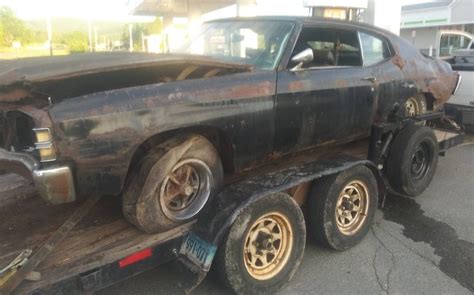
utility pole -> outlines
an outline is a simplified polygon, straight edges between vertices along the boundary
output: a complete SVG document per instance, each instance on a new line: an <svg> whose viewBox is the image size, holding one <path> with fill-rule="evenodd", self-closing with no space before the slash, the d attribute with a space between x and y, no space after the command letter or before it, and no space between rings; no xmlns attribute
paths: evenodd
<svg viewBox="0 0 474 295"><path fill-rule="evenodd" d="M129 25L129 51L132 52L133 52L133 25L131 22Z"/></svg>
<svg viewBox="0 0 474 295"><path fill-rule="evenodd" d="M47 19L47 28L48 42L50 54L50 56L53 56L53 52L52 35L52 25L51 16L48 16Z"/></svg>
<svg viewBox="0 0 474 295"><path fill-rule="evenodd" d="M94 27L94 51L97 51L98 45L98 31L97 27Z"/></svg>
<svg viewBox="0 0 474 295"><path fill-rule="evenodd" d="M88 29L89 45L89 52L92 52L93 51L92 34L92 24L90 19L88 22Z"/></svg>

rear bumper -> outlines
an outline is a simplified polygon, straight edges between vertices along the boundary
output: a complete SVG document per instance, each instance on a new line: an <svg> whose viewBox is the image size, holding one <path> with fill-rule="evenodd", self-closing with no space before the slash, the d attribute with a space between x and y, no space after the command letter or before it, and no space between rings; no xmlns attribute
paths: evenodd
<svg viewBox="0 0 474 295"><path fill-rule="evenodd" d="M13 152L9 152L3 149L0 149L0 167L7 172L13 172L33 181L42 198L49 203L56 204L70 203L76 200L76 192L74 183L72 169L68 166L61 166L50 168L41 169L39 162L31 156L27 154Z"/></svg>
<svg viewBox="0 0 474 295"><path fill-rule="evenodd" d="M457 122L466 125L474 125L474 106L459 105L453 104L449 104L449 103L445 105L446 114L455 118Z"/></svg>
<svg viewBox="0 0 474 295"><path fill-rule="evenodd" d="M459 89L460 86L462 82L462 75L458 73L457 75L458 75L455 87L452 93L452 95L455 95Z"/></svg>

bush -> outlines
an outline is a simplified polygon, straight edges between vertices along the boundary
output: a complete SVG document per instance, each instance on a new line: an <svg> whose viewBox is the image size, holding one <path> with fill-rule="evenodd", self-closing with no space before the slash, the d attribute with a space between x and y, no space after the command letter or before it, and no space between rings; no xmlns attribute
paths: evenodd
<svg viewBox="0 0 474 295"><path fill-rule="evenodd" d="M88 35L85 33L78 31L75 32L66 34L64 34L61 38L60 43L68 46L71 53L80 53L88 51Z"/></svg>

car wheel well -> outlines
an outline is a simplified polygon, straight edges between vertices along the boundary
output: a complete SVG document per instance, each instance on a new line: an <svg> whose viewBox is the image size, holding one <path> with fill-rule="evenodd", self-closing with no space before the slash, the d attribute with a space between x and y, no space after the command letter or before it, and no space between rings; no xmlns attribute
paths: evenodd
<svg viewBox="0 0 474 295"><path fill-rule="evenodd" d="M423 92L422 94L425 98L427 105L427 109L428 111L432 111L434 110L435 100L436 100L432 93L428 92Z"/></svg>
<svg viewBox="0 0 474 295"><path fill-rule="evenodd" d="M301 206L307 206L308 197L310 192L311 186L314 182L329 177L334 176L347 170L352 168L345 169L326 175L318 177L307 182L304 182L296 186L286 190L285 192L289 195ZM380 172L376 166L370 164L364 163L366 164L359 164L369 169L373 173L377 183L377 187L379 194L379 205L382 205L386 194L386 188L383 177L382 177Z"/></svg>
<svg viewBox="0 0 474 295"><path fill-rule="evenodd" d="M131 172L136 170L139 163L148 153L151 149L171 138L179 135L188 134L195 134L203 136L216 148L221 159L224 170L224 172L230 174L234 172L234 151L230 140L227 136L224 131L214 127L207 127L202 126L198 127L195 127L176 129L153 135L140 144L140 145L135 151L130 162L127 178L128 178Z"/></svg>

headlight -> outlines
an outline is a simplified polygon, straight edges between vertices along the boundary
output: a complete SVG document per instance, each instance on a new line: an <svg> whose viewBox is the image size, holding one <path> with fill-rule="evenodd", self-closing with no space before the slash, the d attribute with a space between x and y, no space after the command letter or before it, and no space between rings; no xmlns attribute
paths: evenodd
<svg viewBox="0 0 474 295"><path fill-rule="evenodd" d="M36 137L36 141L35 146L39 153L41 162L46 162L55 161L56 159L56 152L52 143L52 137L51 132L49 128L40 128L32 130L35 132Z"/></svg>

